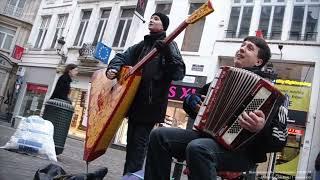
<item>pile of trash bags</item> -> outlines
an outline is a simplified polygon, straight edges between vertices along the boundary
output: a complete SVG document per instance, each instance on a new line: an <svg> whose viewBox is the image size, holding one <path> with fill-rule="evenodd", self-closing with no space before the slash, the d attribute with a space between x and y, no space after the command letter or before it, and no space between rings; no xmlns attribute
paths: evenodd
<svg viewBox="0 0 320 180"><path fill-rule="evenodd" d="M54 161L57 161L54 142L53 138L54 128L53 124L49 121L45 120L39 116L30 116L26 118L22 118L20 123L17 128L17 129L13 135L10 139L2 148L12 151L27 154Z"/></svg>

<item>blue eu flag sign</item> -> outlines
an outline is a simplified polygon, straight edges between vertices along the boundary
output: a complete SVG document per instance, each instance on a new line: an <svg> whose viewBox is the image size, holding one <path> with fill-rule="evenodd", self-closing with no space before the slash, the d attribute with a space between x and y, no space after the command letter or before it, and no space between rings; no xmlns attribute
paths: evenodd
<svg viewBox="0 0 320 180"><path fill-rule="evenodd" d="M110 54L112 49L104 44L100 42L98 42L96 47L94 56L95 58L100 60L101 61L106 64L108 63L108 58L109 60Z"/></svg>

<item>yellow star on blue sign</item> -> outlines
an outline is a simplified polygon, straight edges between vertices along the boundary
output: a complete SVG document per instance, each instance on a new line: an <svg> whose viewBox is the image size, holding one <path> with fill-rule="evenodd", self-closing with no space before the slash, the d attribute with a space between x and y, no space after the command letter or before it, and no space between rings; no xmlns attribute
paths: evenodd
<svg viewBox="0 0 320 180"><path fill-rule="evenodd" d="M101 61L106 64L108 63L108 60L110 56L111 50L111 48L100 42L98 42L96 47L94 56L95 58L100 60Z"/></svg>

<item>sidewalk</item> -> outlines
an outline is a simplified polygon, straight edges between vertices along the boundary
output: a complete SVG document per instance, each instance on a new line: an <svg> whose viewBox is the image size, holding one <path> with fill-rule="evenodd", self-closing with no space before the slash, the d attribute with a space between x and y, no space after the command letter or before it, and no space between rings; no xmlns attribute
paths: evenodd
<svg viewBox="0 0 320 180"><path fill-rule="evenodd" d="M0 148L0 180L24 180L33 179L34 174L38 169L43 167L53 162L48 160L47 160L36 157L31 156L8 151ZM57 156L58 160L57 164L61 166L68 173L86 173L86 163L82 160L83 152L83 142L75 139L67 138L64 151L61 155ZM109 171L105 179L120 179L122 174L125 155L124 151L108 148L107 152L102 156L89 164L89 173L101 167L108 167ZM2 123L0 123L0 146L2 146L9 140L15 129L8 127Z"/></svg>
<svg viewBox="0 0 320 180"><path fill-rule="evenodd" d="M0 148L0 180L32 180L36 171L40 168L42 168L49 164L54 162L36 157L31 156L8 151ZM83 148L84 144L83 141L78 140L70 138L67 138L64 150L62 154L57 156L58 160L57 164L61 166L68 174L73 173L86 173L86 163L82 160L83 154ZM112 148L108 148L106 153L100 157L89 164L89 172L93 172L93 171L102 167L106 167L110 170L104 179L111 180L117 180L121 179L124 164L125 156L125 151ZM15 131L15 129L10 127L10 123L0 122L0 146L3 146L8 141ZM187 180L187 176L182 176L181 180Z"/></svg>

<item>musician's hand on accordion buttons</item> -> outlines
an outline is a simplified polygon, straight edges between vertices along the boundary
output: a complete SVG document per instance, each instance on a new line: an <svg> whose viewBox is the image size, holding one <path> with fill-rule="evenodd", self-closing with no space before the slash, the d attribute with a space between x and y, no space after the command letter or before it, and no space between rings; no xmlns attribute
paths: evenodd
<svg viewBox="0 0 320 180"><path fill-rule="evenodd" d="M204 100L206 96L202 95L201 96L200 98L202 99L199 101L198 102L195 109L197 113L200 109L201 105Z"/></svg>
<svg viewBox="0 0 320 180"><path fill-rule="evenodd" d="M109 69L107 72L107 78L111 80L115 78L116 78L118 71L114 69Z"/></svg>
<svg viewBox="0 0 320 180"><path fill-rule="evenodd" d="M202 101L202 97L198 96L200 95L194 94L189 94L186 98L186 103L190 106L193 111L198 112L200 108Z"/></svg>
<svg viewBox="0 0 320 180"><path fill-rule="evenodd" d="M265 124L265 114L260 110L256 110L253 112L249 112L249 114L245 112L242 113L239 117L239 123L241 127L249 131L255 133L253 132L258 132L263 129L263 128Z"/></svg>

